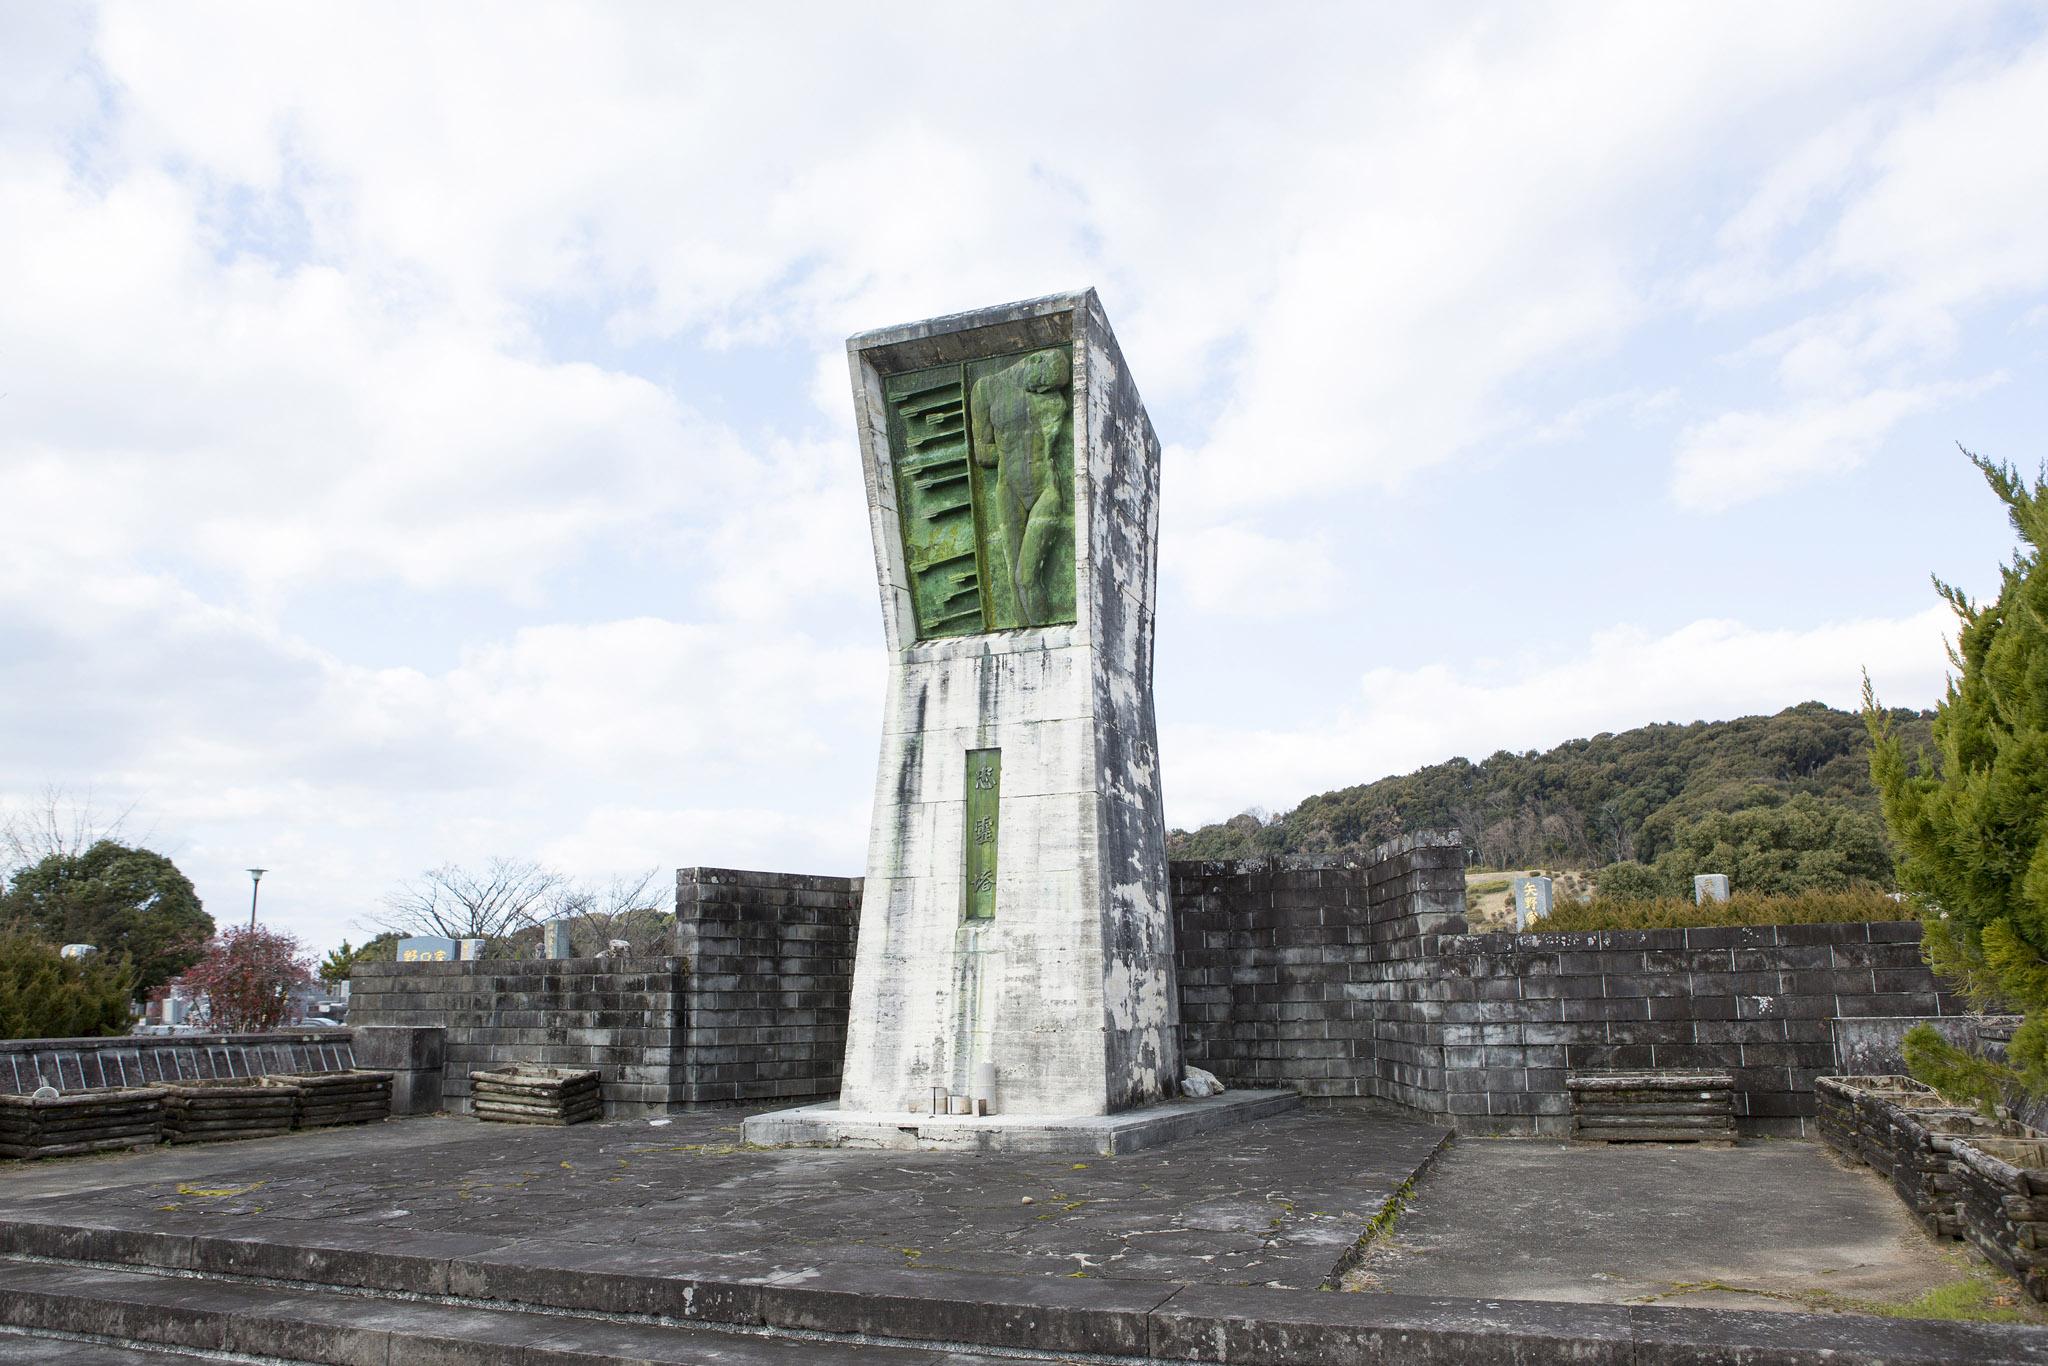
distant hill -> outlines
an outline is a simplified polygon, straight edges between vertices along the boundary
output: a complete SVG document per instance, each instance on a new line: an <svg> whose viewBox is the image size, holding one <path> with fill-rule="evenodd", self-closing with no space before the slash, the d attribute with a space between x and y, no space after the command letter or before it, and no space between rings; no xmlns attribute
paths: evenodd
<svg viewBox="0 0 2048 1366"><path fill-rule="evenodd" d="M1696 862L1730 872L1743 858L1760 857L1747 881L1793 888L1890 879L1890 858L1868 769L1868 741L1861 717L1810 701L1772 715L1687 724L1660 724L1568 742L1546 752L1497 753L1477 764L1461 757L1407 774L1313 796L1277 817L1252 811L1193 831L1172 830L1167 845L1173 858L1234 858L1278 853L1357 854L1406 831L1454 826L1464 833L1469 857L1489 868L1594 868L1626 861L1658 866L1670 882ZM1929 741L1932 712L1895 711L1910 752Z"/></svg>

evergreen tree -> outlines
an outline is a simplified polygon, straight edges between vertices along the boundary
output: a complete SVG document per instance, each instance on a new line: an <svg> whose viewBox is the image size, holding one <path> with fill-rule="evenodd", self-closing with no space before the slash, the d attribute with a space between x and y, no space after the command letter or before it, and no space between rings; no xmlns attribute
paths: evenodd
<svg viewBox="0 0 2048 1366"><path fill-rule="evenodd" d="M96 954L74 959L62 959L57 946L20 929L0 931L0 1039L89 1037L124 1033L128 1026L133 980L126 961Z"/></svg>
<svg viewBox="0 0 2048 1366"><path fill-rule="evenodd" d="M1924 1026L1907 1035L1906 1057L1914 1072L1949 1094L1991 1104L2017 1091L2048 1095L2048 569L2041 557L2048 540L2048 475L2029 485L2009 467L1966 453L2005 504L2023 544L2003 571L1999 596L1989 604L1973 603L1961 591L1936 579L1936 589L1957 615L1960 631L1950 655L1955 670L1932 724L1933 751L1911 755L1865 679L1865 719L1872 738L1871 772L1899 853L1898 878L1921 912L1930 962L1976 1006L2015 1010L2025 1016L2002 1066L1953 1048Z"/></svg>
<svg viewBox="0 0 2048 1366"><path fill-rule="evenodd" d="M135 969L135 990L145 993L165 983L199 959L214 928L191 882L168 857L147 849L129 847L111 839L100 839L82 852L55 852L18 871L0 902L0 924L23 924L49 943L93 943L108 959L126 957Z"/></svg>
<svg viewBox="0 0 2048 1366"><path fill-rule="evenodd" d="M349 980L356 963L395 961L400 934L385 932L376 935L360 946L353 946L346 938L338 949L331 950L319 966L317 974L321 982L331 987Z"/></svg>

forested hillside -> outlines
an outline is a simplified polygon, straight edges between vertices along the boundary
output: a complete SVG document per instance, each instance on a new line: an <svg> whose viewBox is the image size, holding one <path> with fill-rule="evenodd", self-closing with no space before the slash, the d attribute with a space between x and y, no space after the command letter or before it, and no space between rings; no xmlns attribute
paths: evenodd
<svg viewBox="0 0 2048 1366"><path fill-rule="evenodd" d="M1869 745L1861 717L1809 701L1769 717L1656 725L1569 742L1546 752L1498 753L1477 764L1461 757L1400 776L1313 796L1278 817L1252 811L1194 831L1171 831L1168 851L1175 858L1231 858L1273 853L1362 853L1388 838L1416 829L1456 827L1464 833L1470 859L1490 868L1596 868L1621 863L1610 880L1645 891L1677 887L1694 870L1731 872L1749 890L1797 890L1870 881L1889 884L1891 858L1868 769ZM1927 743L1932 712L1894 712L1910 753Z"/></svg>

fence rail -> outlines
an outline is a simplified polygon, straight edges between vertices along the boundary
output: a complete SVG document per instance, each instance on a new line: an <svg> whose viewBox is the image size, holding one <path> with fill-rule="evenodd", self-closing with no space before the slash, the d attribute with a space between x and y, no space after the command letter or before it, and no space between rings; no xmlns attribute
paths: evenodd
<svg viewBox="0 0 2048 1366"><path fill-rule="evenodd" d="M354 1067L353 1034L347 1029L311 1031L298 1030L252 1035L208 1035L0 1041L0 1094L30 1094L45 1085L64 1093L171 1082L283 1074L314 1074L347 1071Z"/></svg>

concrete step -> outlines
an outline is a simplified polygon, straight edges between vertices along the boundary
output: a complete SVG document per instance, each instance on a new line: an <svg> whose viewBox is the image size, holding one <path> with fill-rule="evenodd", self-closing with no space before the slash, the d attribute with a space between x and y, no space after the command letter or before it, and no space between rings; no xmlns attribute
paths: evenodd
<svg viewBox="0 0 2048 1366"><path fill-rule="evenodd" d="M147 1349L113 1346L100 1343L28 1336L0 1328L0 1366L181 1366L219 1360L215 1357L165 1349Z"/></svg>
<svg viewBox="0 0 2048 1366"><path fill-rule="evenodd" d="M249 1358L343 1366L649 1366L655 1363L701 1363L705 1366L964 1366L992 1361L988 1356L947 1350L723 1331L712 1328L497 1309L100 1267L0 1259L0 1323L20 1331L86 1335L94 1340L0 1336L0 1362L31 1361L77 1366L142 1366L148 1363Z"/></svg>

